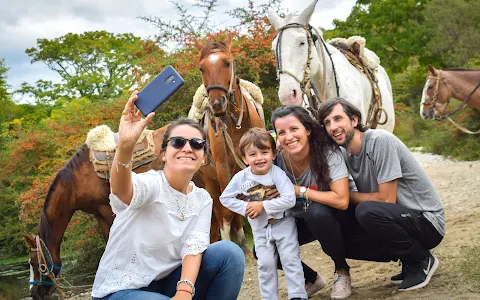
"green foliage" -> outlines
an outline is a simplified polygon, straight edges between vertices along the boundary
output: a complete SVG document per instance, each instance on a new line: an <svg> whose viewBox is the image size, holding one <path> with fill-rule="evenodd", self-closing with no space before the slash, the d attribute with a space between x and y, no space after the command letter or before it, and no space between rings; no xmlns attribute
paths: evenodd
<svg viewBox="0 0 480 300"><path fill-rule="evenodd" d="M7 257L11 255L20 255L24 253L24 242L22 237L20 228L18 225L19 220L18 219L20 208L17 201L18 195L16 191L7 184L9 183L1 179L0 184L0 190L2 191L0 194L0 224L3 224L0 228L0 257Z"/></svg>
<svg viewBox="0 0 480 300"><path fill-rule="evenodd" d="M354 35L359 35L365 37L367 41L367 47L376 52L382 61L382 65L391 72L397 72L407 67L409 60L412 56L418 55L424 48L428 40L428 36L425 36L425 28L421 26L424 18L423 11L425 5L430 0L405 0L401 1L391 0L358 0L351 13L345 21L334 20L335 28L334 30L325 34L326 38L339 37L346 37Z"/></svg>
<svg viewBox="0 0 480 300"><path fill-rule="evenodd" d="M424 13L425 21L423 25L425 32L430 38L426 46L424 62L436 63L441 67L445 66L447 67L464 66L470 60L475 59L480 60L480 32L478 29L480 25L480 1L462 0L433 0L425 5Z"/></svg>
<svg viewBox="0 0 480 300"><path fill-rule="evenodd" d="M62 245L62 251L68 255L68 259L65 264L64 275L68 278L74 277L78 274L95 274L97 267L105 247L105 242L96 221L93 216L82 212L77 212L70 222L65 234Z"/></svg>
<svg viewBox="0 0 480 300"><path fill-rule="evenodd" d="M10 96L7 90L8 88L7 80L7 76L8 68L6 67L4 59L0 59L0 100L3 103L4 100L10 99Z"/></svg>
<svg viewBox="0 0 480 300"><path fill-rule="evenodd" d="M7 73L9 69L5 64L4 59L0 58L0 125L5 122L8 122L20 115L21 109L12 101L11 94L8 90L9 86L7 82ZM4 143L0 133L0 146Z"/></svg>
<svg viewBox="0 0 480 300"><path fill-rule="evenodd" d="M126 89L130 88L135 83L135 75L132 71L135 66L135 59L143 52L142 48L143 44L141 39L129 33L115 35L105 31L93 31L80 34L69 33L56 39L37 39L37 47L30 48L25 51L32 59L32 63L39 62L45 63L48 68L56 72L62 79L61 84L54 84L49 81L39 80L34 87L24 82L18 93L31 94L41 103L51 103L61 97L71 99L79 97L86 97L92 101L112 99L119 96Z"/></svg>
<svg viewBox="0 0 480 300"><path fill-rule="evenodd" d="M420 118L418 105L406 106L397 102L395 109L396 109L396 120L395 135L401 139L408 147L422 147L424 152L432 153L460 160L476 160L480 159L480 139L478 135L469 135L457 129L447 120L439 121L426 121ZM480 118L480 111L467 107L452 117L456 122L473 131L479 130ZM414 100L420 101L420 97Z"/></svg>

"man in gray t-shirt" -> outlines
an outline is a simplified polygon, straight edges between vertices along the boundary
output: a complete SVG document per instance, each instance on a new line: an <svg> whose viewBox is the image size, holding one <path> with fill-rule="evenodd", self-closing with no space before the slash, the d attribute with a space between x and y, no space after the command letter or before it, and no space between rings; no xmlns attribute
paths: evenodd
<svg viewBox="0 0 480 300"><path fill-rule="evenodd" d="M438 260L428 251L440 243L445 233L445 217L443 207L433 186L425 172L404 144L392 134L383 130L367 130L362 124L360 111L350 103L341 98L335 98L323 103L318 112L318 119L322 122L331 138L342 148L349 171L355 182L358 192L350 192L350 204L356 205L355 214L358 223L388 251L393 257L402 260L402 272L392 277L392 281L400 283L401 292L425 287L438 266Z"/></svg>

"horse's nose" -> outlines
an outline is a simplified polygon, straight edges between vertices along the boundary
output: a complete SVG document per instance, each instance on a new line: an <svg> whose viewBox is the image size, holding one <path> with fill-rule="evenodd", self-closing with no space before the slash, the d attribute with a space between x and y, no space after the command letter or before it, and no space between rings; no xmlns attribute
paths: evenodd
<svg viewBox="0 0 480 300"><path fill-rule="evenodd" d="M30 296L35 300L41 299L41 298L39 294L38 287L39 287L38 285L34 285L30 290Z"/></svg>
<svg viewBox="0 0 480 300"><path fill-rule="evenodd" d="M215 113L216 111L216 115L222 113L223 113L226 101L227 101L227 99L225 95L221 95L223 96L213 98L212 107L214 111Z"/></svg>
<svg viewBox="0 0 480 300"><path fill-rule="evenodd" d="M293 98L296 99L297 95L297 90L295 89L293 89L292 94Z"/></svg>
<svg viewBox="0 0 480 300"><path fill-rule="evenodd" d="M423 110L421 113L421 115L422 119L427 120L432 119L433 117L433 112L430 110L426 110L428 111Z"/></svg>

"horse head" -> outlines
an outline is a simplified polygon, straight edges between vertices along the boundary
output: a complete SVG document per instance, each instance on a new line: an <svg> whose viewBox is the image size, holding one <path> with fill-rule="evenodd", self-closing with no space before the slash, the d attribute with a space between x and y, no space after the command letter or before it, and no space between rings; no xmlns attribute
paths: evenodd
<svg viewBox="0 0 480 300"><path fill-rule="evenodd" d="M428 65L429 74L425 85L422 93L422 97L420 105L420 116L425 120L429 120L434 119L446 114L449 105L449 101L452 96L452 93L445 81L445 79L442 75L442 71L436 69L432 66Z"/></svg>
<svg viewBox="0 0 480 300"><path fill-rule="evenodd" d="M320 68L320 63L319 55L315 47L315 35L309 22L318 0L315 0L298 15L289 14L284 19L278 15L270 8L268 12L268 18L277 33L272 43L272 49L276 55L278 77L280 81L278 95L282 104L302 105L303 95L310 84L311 74L315 74L319 72Z"/></svg>
<svg viewBox="0 0 480 300"><path fill-rule="evenodd" d="M199 52L198 64L202 75L202 79L210 101L210 107L214 115L218 117L226 115L229 102L234 103L234 86L236 83L234 59L230 51L232 39L230 35L223 41L219 42L208 42L204 45L197 40L195 44Z"/></svg>
<svg viewBox="0 0 480 300"><path fill-rule="evenodd" d="M44 299L45 296L49 295L54 291L55 279L59 273L61 268L55 265L45 244L40 238L32 233L24 236L27 244L29 256L30 272L30 281L29 279L30 293L31 297L35 300L40 299Z"/></svg>

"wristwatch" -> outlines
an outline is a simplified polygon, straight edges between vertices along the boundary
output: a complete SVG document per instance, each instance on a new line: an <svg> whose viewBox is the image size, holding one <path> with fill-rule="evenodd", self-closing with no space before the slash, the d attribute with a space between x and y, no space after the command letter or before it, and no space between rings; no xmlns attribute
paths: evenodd
<svg viewBox="0 0 480 300"><path fill-rule="evenodd" d="M305 186L301 186L299 190L300 194L299 192L299 197L302 198L304 197L304 193L308 190L307 189Z"/></svg>

